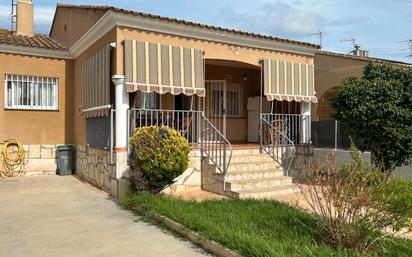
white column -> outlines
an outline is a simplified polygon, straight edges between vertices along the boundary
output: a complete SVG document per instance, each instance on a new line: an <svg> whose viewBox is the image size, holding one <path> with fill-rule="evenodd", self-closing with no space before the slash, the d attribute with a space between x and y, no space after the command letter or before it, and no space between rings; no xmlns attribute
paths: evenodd
<svg viewBox="0 0 412 257"><path fill-rule="evenodd" d="M302 139L303 143L311 143L311 103L301 102L301 114L305 115L303 116L302 125L301 123L302 129L301 128L302 133Z"/></svg>
<svg viewBox="0 0 412 257"><path fill-rule="evenodd" d="M115 138L115 145L116 151L125 151L128 145L127 138L127 111L129 107L129 96L126 90L124 80L124 75L115 75L111 77L115 87L115 133L116 131Z"/></svg>

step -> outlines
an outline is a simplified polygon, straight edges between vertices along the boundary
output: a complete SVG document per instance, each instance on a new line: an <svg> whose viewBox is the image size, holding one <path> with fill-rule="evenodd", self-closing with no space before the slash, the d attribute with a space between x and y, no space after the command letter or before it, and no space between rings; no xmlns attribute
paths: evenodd
<svg viewBox="0 0 412 257"><path fill-rule="evenodd" d="M283 176L284 174L282 169L264 169L260 170L256 170L238 171L232 171L227 174L228 181L232 181L246 179L268 178L278 177L279 176Z"/></svg>
<svg viewBox="0 0 412 257"><path fill-rule="evenodd" d="M265 188L272 188L278 186L292 185L293 184L292 179L291 177L283 176L276 176L278 177L267 178L247 179L230 181L230 190L233 191L243 190Z"/></svg>
<svg viewBox="0 0 412 257"><path fill-rule="evenodd" d="M269 155L263 154L244 154L240 155L233 155L231 161L231 163L249 161L274 161Z"/></svg>
<svg viewBox="0 0 412 257"><path fill-rule="evenodd" d="M242 162L238 162L230 163L228 171L230 172L233 171L239 171L256 170L271 169L275 170L280 168L280 167L276 162L272 161L246 161Z"/></svg>
<svg viewBox="0 0 412 257"><path fill-rule="evenodd" d="M260 154L260 149L258 148L255 148L251 149L236 149L232 151L233 156L238 155L247 155L256 154Z"/></svg>
<svg viewBox="0 0 412 257"><path fill-rule="evenodd" d="M239 198L244 199L248 198L265 199L269 199L275 196L285 194L290 194L298 192L298 187L297 189L296 185L292 184L293 185L287 185L279 186L268 188L249 189L245 190L232 191L232 195Z"/></svg>

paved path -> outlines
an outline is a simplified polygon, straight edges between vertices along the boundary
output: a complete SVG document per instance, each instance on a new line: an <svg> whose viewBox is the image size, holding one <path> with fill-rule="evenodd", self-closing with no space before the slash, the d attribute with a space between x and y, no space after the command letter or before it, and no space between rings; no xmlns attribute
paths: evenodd
<svg viewBox="0 0 412 257"><path fill-rule="evenodd" d="M0 180L0 257L64 257L68 256L79 257L110 257L138 257L165 256L169 257L178 256L186 257L206 256L206 254L190 243L177 238L163 231L156 227L143 222L135 222L136 218L131 212L124 210L110 199L106 194L85 183L80 181L73 177L46 176L30 177L7 180Z"/></svg>

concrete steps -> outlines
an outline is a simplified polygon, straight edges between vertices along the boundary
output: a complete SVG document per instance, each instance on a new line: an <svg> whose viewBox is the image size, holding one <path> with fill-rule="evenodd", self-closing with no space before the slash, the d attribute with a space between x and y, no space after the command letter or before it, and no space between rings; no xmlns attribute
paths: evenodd
<svg viewBox="0 0 412 257"><path fill-rule="evenodd" d="M233 154L227 175L227 184L228 195L237 198L257 198L259 199L270 198L276 195L283 194L293 193L297 192L297 187L294 185L291 177L284 176L282 167L266 154L259 152L259 149L243 149L239 150L234 150Z"/></svg>

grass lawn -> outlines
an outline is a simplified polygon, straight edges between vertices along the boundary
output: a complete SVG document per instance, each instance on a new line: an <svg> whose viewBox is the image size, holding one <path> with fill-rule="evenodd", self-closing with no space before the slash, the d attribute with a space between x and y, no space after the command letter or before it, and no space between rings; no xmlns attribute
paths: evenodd
<svg viewBox="0 0 412 257"><path fill-rule="evenodd" d="M187 201L176 198L154 195L146 193L129 194L123 202L131 209L136 207L163 215L189 228L210 239L220 243L244 256L277 256L281 257L316 256L359 256L344 249L336 249L323 245L317 244L316 221L312 216L286 204L274 201L244 200L210 200L201 202ZM407 240L393 239L392 241L379 246L375 253L368 256L412 256L412 242Z"/></svg>

